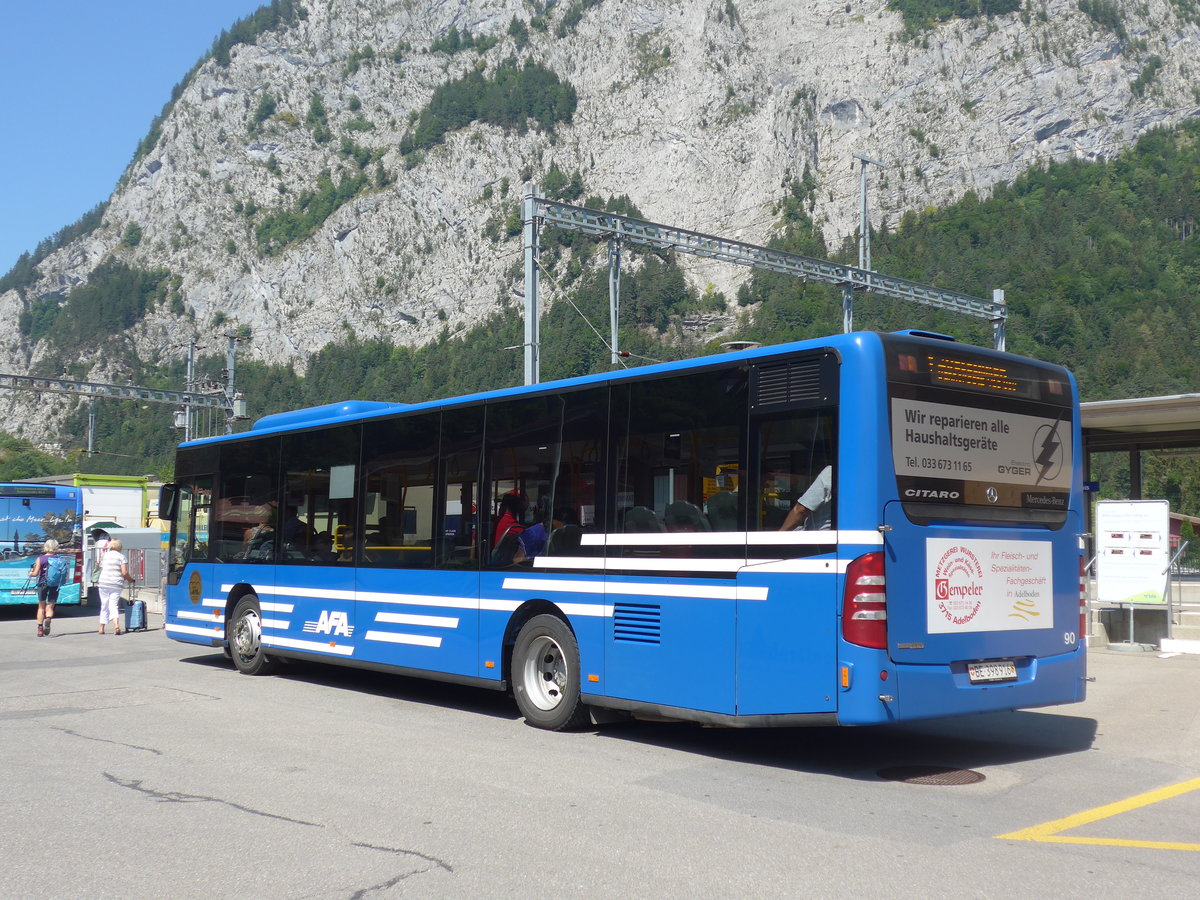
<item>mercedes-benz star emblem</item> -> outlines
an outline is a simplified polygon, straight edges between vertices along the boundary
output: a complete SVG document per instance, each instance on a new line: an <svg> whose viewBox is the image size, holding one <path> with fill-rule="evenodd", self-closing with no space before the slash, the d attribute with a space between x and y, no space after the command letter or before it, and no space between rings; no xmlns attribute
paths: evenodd
<svg viewBox="0 0 1200 900"><path fill-rule="evenodd" d="M989 486L986 490L986 496L989 502L994 503L998 502L999 496L997 491L994 486Z"/></svg>

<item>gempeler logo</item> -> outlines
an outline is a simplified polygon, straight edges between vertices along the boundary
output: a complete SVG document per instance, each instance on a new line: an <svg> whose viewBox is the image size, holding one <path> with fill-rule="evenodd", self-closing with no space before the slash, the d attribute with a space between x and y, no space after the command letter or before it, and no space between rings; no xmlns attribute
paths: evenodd
<svg viewBox="0 0 1200 900"><path fill-rule="evenodd" d="M954 625L966 625L974 619L982 607L984 590L982 565L973 552L963 546L953 546L939 558L933 574L935 595L938 612Z"/></svg>

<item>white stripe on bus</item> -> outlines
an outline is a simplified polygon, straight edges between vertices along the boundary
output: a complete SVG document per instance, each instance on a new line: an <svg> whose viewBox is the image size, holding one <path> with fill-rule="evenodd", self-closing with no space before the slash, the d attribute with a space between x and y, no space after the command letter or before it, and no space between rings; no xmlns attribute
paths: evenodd
<svg viewBox="0 0 1200 900"><path fill-rule="evenodd" d="M441 637L405 634L371 630L365 633L366 640L440 648L442 641Z"/></svg>
<svg viewBox="0 0 1200 900"><path fill-rule="evenodd" d="M346 656L354 655L354 647L350 645L343 645L330 642L319 642L294 639L271 635L262 635L262 645L268 647L275 647L329 653Z"/></svg>
<svg viewBox="0 0 1200 900"><path fill-rule="evenodd" d="M841 544L864 545L883 545L883 536L879 531L857 530L828 530L824 531L762 531L748 532L616 533L610 534L588 533L581 536L581 546L735 546L744 544L755 545L834 545Z"/></svg>
<svg viewBox="0 0 1200 900"><path fill-rule="evenodd" d="M263 618L260 622L261 628L268 628L286 630L290 628L290 620L282 619L273 619Z"/></svg>
<svg viewBox="0 0 1200 900"><path fill-rule="evenodd" d="M324 599L350 601L355 600L355 592L351 590L313 588L282 586L256 586L254 591L261 596L270 596L293 597L312 599ZM221 586L221 590L228 592L233 589L233 584L226 584Z"/></svg>
<svg viewBox="0 0 1200 900"><path fill-rule="evenodd" d="M169 623L165 625L165 630L169 633L175 633L188 634L211 638L224 638L224 631L223 627L203 628L192 626L178 625Z"/></svg>
<svg viewBox="0 0 1200 900"><path fill-rule="evenodd" d="M218 617L214 617L213 613L187 610L181 610L175 613L176 617L182 619L220 623L222 620Z"/></svg>
<svg viewBox="0 0 1200 900"><path fill-rule="evenodd" d="M408 594L401 594L382 592L365 592L358 592L357 599L362 602L422 606L446 608L458 608L476 611L479 607L477 599L470 597L459 597L440 595Z"/></svg>
<svg viewBox="0 0 1200 900"><path fill-rule="evenodd" d="M746 564L745 557L716 559L708 558L674 557L653 558L639 557L539 557L534 558L534 568L552 568L621 571L641 571L727 573L731 576Z"/></svg>
<svg viewBox="0 0 1200 900"><path fill-rule="evenodd" d="M846 559L797 558L792 559L753 561L746 567L746 571L753 574L766 573L823 574L831 575L845 573L852 560Z"/></svg>
<svg viewBox="0 0 1200 900"><path fill-rule="evenodd" d="M760 587L629 582L609 581L583 581L564 579L551 579L511 577L504 579L503 588L510 590L563 593L583 593L674 597L695 599L744 600L767 600L768 588Z"/></svg>
<svg viewBox="0 0 1200 900"><path fill-rule="evenodd" d="M288 614L294 612L294 604L286 603L264 602L260 600L260 609L262 612L283 613Z"/></svg>
<svg viewBox="0 0 1200 900"><path fill-rule="evenodd" d="M386 612L378 612L375 616L375 623L396 624L442 628L457 628L460 620L456 617L428 616Z"/></svg>

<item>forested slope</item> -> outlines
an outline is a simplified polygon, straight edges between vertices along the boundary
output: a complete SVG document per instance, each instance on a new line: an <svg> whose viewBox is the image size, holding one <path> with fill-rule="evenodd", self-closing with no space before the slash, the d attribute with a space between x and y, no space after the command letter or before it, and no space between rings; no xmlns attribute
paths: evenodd
<svg viewBox="0 0 1200 900"><path fill-rule="evenodd" d="M1111 163L1061 163L1033 170L982 199L969 195L960 202L879 226L872 239L876 270L984 297L1002 287L1010 305L1009 349L1067 365L1077 373L1085 400L1196 391L1200 386L1195 364L1200 338L1200 236L1200 121L1153 132ZM239 363L237 380L254 418L286 409L353 398L413 401L520 383L521 359L522 321L520 299L503 295L489 321L454 336L447 329L434 343L416 350L349 335L309 358L303 370L258 362ZM773 273L752 273L733 298L689 288L673 255L629 248L622 283L621 346L634 354L628 364L714 352L719 348L692 342L683 324L689 317L735 312L740 316L739 337L773 343L835 332L841 328L840 292ZM602 244L579 235L548 231L543 234L546 296L553 301L542 322L544 379L608 370L608 350L583 317L607 337L607 277ZM135 384L178 388L184 379L181 367L140 358L118 330L105 334L96 323L124 321L157 304L177 303L171 275L112 265L74 291L49 321L34 314L23 326L49 334L64 362L79 355L80 343L96 341L131 370ZM62 461L62 470L168 474L177 433L170 425L170 408L106 403L99 410L95 458ZM856 301L855 326L866 331L916 327L943 331L977 344L991 345L990 327L985 323L867 295ZM808 255L855 262L855 247L829 248L809 217L814 186L807 178L789 184L789 198L778 205L778 247ZM640 217L626 198L573 197L578 202ZM65 429L77 447L83 442L87 415L81 407ZM0 479L8 460L19 458L25 476L31 459L13 444L0 451ZM571 180L559 174L545 189L571 194ZM202 360L201 370L216 378L225 360ZM1167 474L1188 497L1194 492L1185 476Z"/></svg>

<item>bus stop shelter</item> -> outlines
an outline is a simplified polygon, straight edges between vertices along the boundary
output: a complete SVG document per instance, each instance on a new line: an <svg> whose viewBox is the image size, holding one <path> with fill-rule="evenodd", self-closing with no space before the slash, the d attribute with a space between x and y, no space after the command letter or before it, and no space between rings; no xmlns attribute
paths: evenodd
<svg viewBox="0 0 1200 900"><path fill-rule="evenodd" d="M1122 453L1128 456L1129 500L1145 499L1143 477L1143 454L1151 453L1162 456L1200 456L1200 394L1180 394L1165 396L1087 402L1080 405L1086 481L1092 481L1093 456L1100 453ZM1138 640L1159 641L1172 632L1172 646L1200 653L1200 587L1190 576L1178 584L1181 604L1176 617L1179 624L1169 628L1170 608L1164 618L1161 610L1137 609L1129 616ZM1109 617L1109 637L1114 640L1128 639L1128 629L1122 629L1118 617ZM1173 510L1172 517L1175 521L1192 521L1199 510ZM1087 532L1094 533L1093 510L1089 503Z"/></svg>
<svg viewBox="0 0 1200 900"><path fill-rule="evenodd" d="M1171 452L1180 455L1200 455L1200 394L1183 394L1166 396L1085 402L1080 406L1085 458L1085 479L1090 480L1090 455L1099 452L1123 451L1129 454L1131 499L1142 499L1142 478L1141 451Z"/></svg>

